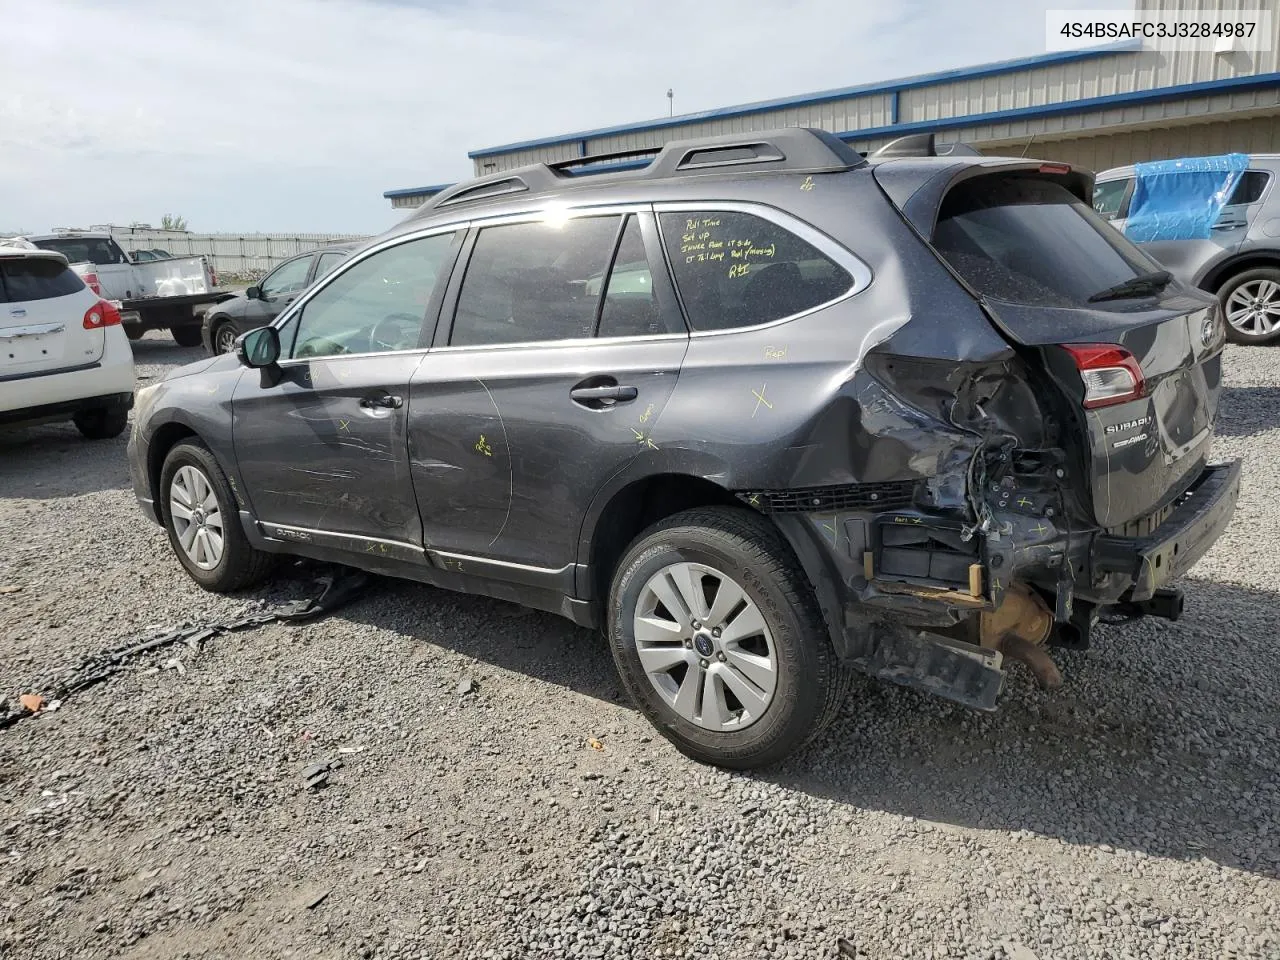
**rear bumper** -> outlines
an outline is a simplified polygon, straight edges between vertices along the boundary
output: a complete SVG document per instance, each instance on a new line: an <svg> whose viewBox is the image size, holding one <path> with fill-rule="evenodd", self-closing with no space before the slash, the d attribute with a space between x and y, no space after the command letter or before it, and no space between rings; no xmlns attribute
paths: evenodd
<svg viewBox="0 0 1280 960"><path fill-rule="evenodd" d="M133 402L132 392L88 397L0 412L0 426L8 426L66 420L83 411L106 408L116 408L131 409Z"/></svg>
<svg viewBox="0 0 1280 960"><path fill-rule="evenodd" d="M1180 498L1169 518L1147 537L1128 538L1103 535L1096 538L1093 547L1093 567L1095 572L1120 574L1132 579L1134 585L1126 600L1140 601L1149 599L1158 587L1186 573L1215 542L1229 523L1238 499L1241 469L1240 461L1231 462L1207 467L1193 486Z"/></svg>
<svg viewBox="0 0 1280 960"><path fill-rule="evenodd" d="M134 386L134 368L131 348L123 331L117 327L106 328L103 353L96 361L86 364L77 364L60 370L32 373L24 376L0 379L0 422L12 423L57 417L56 407L72 411L103 405L102 400L113 395L128 395L126 399L131 405ZM46 408L51 408L49 413L39 413Z"/></svg>

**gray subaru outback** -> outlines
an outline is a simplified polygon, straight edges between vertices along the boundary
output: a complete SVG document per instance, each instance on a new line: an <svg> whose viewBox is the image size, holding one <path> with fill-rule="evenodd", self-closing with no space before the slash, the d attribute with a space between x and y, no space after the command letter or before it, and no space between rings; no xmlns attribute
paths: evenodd
<svg viewBox="0 0 1280 960"><path fill-rule="evenodd" d="M605 631L622 678L642 712L683 752L701 761L745 769L777 761L815 736L840 710L855 670L983 709L994 709L1009 660L1021 661L1048 688L1062 680L1046 647L1087 647L1099 615L1178 617L1182 595L1171 586L1221 534L1237 501L1239 465L1206 463L1220 392L1224 325L1214 299L1180 285L1092 211L1090 174L1042 161L938 154L930 138L910 139L867 159L823 131L793 129L668 144L645 168L586 176L573 171L600 158L516 169L456 185L356 252L268 325L240 336L236 353L194 363L139 393L129 462L143 512L167 529L176 558L205 589L235 591L267 578L279 554L306 556L544 609Z"/></svg>

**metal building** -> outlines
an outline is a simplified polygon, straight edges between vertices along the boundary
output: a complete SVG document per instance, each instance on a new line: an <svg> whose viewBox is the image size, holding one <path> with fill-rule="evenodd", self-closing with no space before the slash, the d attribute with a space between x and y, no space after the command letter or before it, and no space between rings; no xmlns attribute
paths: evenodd
<svg viewBox="0 0 1280 960"><path fill-rule="evenodd" d="M477 176L523 165L661 146L671 140L800 125L829 129L860 151L871 151L902 135L932 131L943 141L960 140L991 154L1011 152L1061 160L1095 170L1146 160L1230 152L1280 152L1280 42L1273 42L1271 51L1245 51L1224 43L1219 50L1141 50L1128 45L1045 55L677 116L484 148L470 152ZM386 192L394 206L416 206L446 185ZM1159 0L1142 4L1148 8L1167 5Z"/></svg>

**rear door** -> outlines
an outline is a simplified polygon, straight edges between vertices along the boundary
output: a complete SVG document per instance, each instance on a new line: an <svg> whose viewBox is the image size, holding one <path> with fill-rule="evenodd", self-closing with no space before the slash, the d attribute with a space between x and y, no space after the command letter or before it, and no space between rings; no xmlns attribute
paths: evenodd
<svg viewBox="0 0 1280 960"><path fill-rule="evenodd" d="M932 238L933 247L979 297L989 315L1008 340L1027 348L1066 397L1072 421L1069 438L1083 460L1097 522L1113 528L1155 511L1184 491L1202 467L1209 445L1221 387L1222 324L1213 298L1172 281L1165 285L1140 279L1160 272L1160 266L1115 231L1052 173L1022 171L974 176L953 186L941 204ZM1115 348L1112 352L1085 349L1083 344ZM1134 389L1127 397L1122 387L1131 382Z"/></svg>
<svg viewBox="0 0 1280 960"><path fill-rule="evenodd" d="M453 284L437 343L413 377L410 394L410 462L428 550L446 568L572 592L579 534L586 509L603 483L634 460L657 449L650 435L674 387L689 340L662 262L651 212L640 207L494 224L472 232L464 273Z"/></svg>
<svg viewBox="0 0 1280 960"><path fill-rule="evenodd" d="M61 256L51 253L22 252L18 254L0 253L0 381L21 379L35 375L66 371L92 366L102 358L105 337L101 326L86 330L83 317L95 298L86 294L86 287Z"/></svg>

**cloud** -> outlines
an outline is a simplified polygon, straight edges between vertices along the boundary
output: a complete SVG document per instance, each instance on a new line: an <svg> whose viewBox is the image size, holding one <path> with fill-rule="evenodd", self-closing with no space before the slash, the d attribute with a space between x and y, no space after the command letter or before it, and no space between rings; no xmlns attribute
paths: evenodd
<svg viewBox="0 0 1280 960"><path fill-rule="evenodd" d="M680 113L1042 52L1044 9L1090 5L1090 0L927 2L785 0L769 5L719 0L650 0L646 4L495 0L467 3L400 0L222 0L213 6L138 0L126 4L91 0L0 1L0 228L158 220L162 212L180 212L202 230L376 231L395 221L382 190L457 179L471 173L468 149L666 115L666 89L673 88Z"/></svg>

